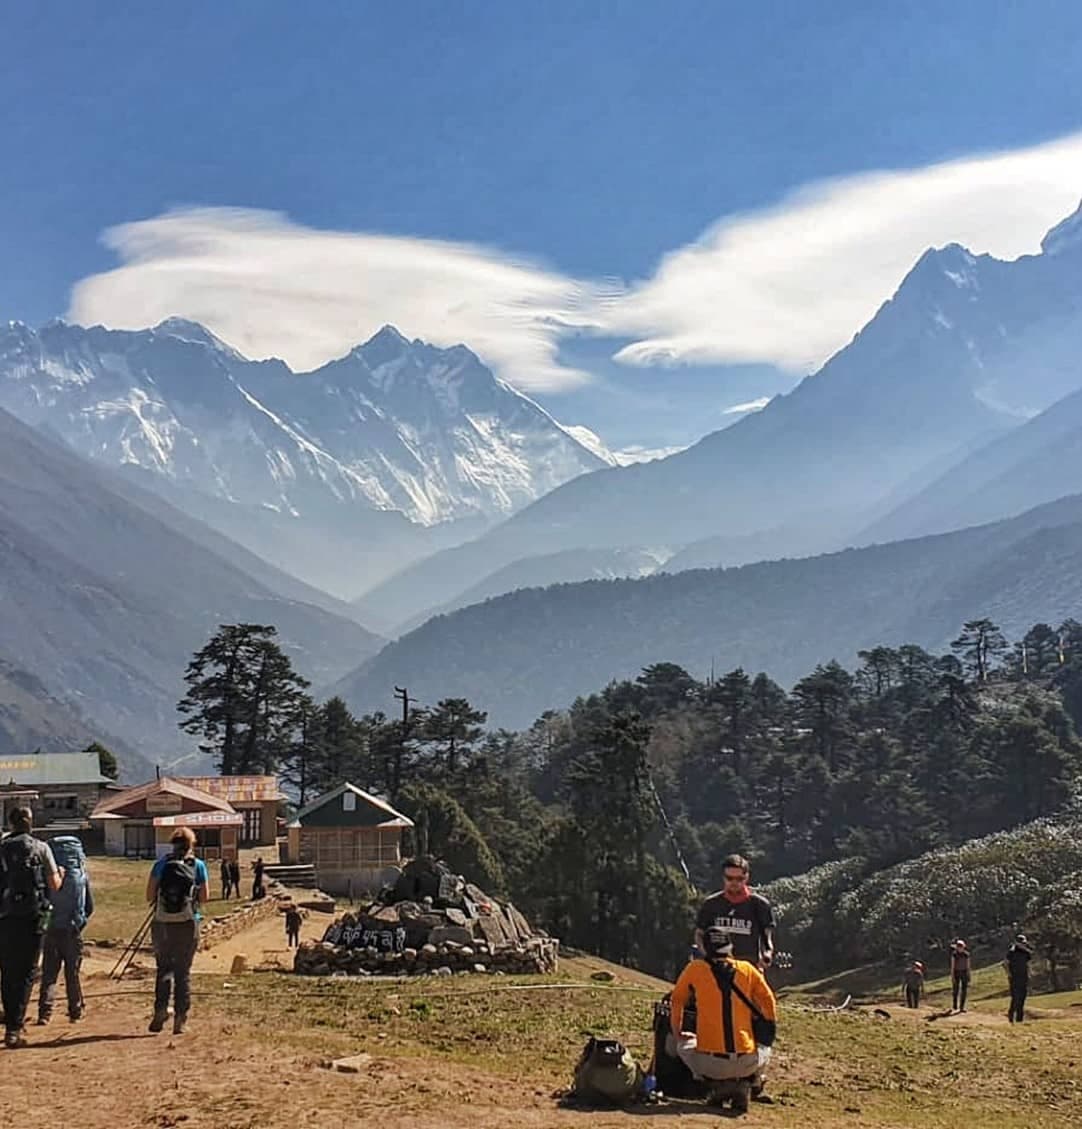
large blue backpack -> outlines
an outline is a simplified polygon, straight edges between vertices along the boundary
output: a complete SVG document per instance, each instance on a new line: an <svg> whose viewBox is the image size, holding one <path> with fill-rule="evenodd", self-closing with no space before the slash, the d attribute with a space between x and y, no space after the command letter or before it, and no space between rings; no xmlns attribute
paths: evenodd
<svg viewBox="0 0 1082 1129"><path fill-rule="evenodd" d="M87 922L86 905L87 878L85 868L85 854L81 841L74 836L58 836L49 842L57 865L65 870L64 878L60 888L49 895L53 910L52 923L55 927L82 929Z"/></svg>

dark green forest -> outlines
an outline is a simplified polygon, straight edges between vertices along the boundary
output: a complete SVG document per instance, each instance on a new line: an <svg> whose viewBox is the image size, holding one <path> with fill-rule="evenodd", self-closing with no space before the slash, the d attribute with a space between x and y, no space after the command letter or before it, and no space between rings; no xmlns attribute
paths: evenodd
<svg viewBox="0 0 1082 1129"><path fill-rule="evenodd" d="M766 674L735 669L700 682L674 663L659 662L578 700L566 711L544 713L526 731L488 730L483 704L450 697L429 705L407 702L406 714L354 716L339 697L318 704L266 648L276 651L272 628L230 624L212 642L219 664L202 652L189 670L183 725L200 733L234 771L280 770L302 803L345 779L389 798L416 821L417 848L431 850L490 891L510 895L529 916L570 945L655 972L673 972L687 954L693 908L703 891L715 889L722 858L734 850L750 857L754 884L773 884L783 911L779 946L810 972L938 943L934 930L892 936L890 929L830 931L828 917L846 891L919 857L1068 812L1082 776L1082 623L1036 624L1020 640L1008 641L992 621L966 622L948 653L932 654L916 645L861 650L856 670L825 660L786 691ZM944 906L941 933L955 932ZM811 913L809 895L824 903Z"/></svg>

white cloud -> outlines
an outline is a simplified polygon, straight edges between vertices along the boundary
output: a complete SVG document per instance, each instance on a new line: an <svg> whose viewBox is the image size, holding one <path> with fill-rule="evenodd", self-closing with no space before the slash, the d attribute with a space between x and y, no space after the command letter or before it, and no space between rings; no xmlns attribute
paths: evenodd
<svg viewBox="0 0 1082 1129"><path fill-rule="evenodd" d="M750 401L733 405L725 409L721 414L725 415L744 414L758 411L763 409L772 400L769 395Z"/></svg>
<svg viewBox="0 0 1082 1129"><path fill-rule="evenodd" d="M197 321L253 359L279 356L296 369L308 369L343 354L387 323L439 346L467 343L507 379L524 390L566 388L587 379L585 374L557 363L559 334L588 323L584 311L603 297L597 288L487 249L456 243L305 228L277 213L247 209L185 209L108 229L104 240L123 260L119 268L82 280L73 290L69 316L80 323L132 329L150 326L174 314Z"/></svg>
<svg viewBox="0 0 1082 1129"><path fill-rule="evenodd" d="M635 445L612 452L617 465L626 466L641 463L649 462L668 457L687 449L686 446L681 445L652 448Z"/></svg>
<svg viewBox="0 0 1082 1129"><path fill-rule="evenodd" d="M1082 194L1082 133L1027 149L965 158L913 170L874 172L806 186L769 209L724 217L696 242L666 255L651 278L637 285L609 309L609 330L638 338L616 355L627 363L770 362L792 370L812 370L843 346L870 318L926 248L953 242L1009 260L1036 250L1046 230L1075 209Z"/></svg>
<svg viewBox="0 0 1082 1129"><path fill-rule="evenodd" d="M914 170L873 172L806 186L768 209L724 217L694 243L667 254L649 278L622 289L580 281L493 249L458 243L306 228L277 213L245 209L206 208L182 210L109 229L104 238L122 260L117 269L82 280L74 289L68 315L79 322L138 329L174 315L195 319L251 357L280 356L296 368L310 368L345 352L387 322L440 346L465 342L510 382L526 390L551 391L579 384L587 375L561 364L557 356L561 336L580 330L632 340L616 357L628 364L767 362L795 371L812 370L849 340L892 292L925 248L955 242L1008 259L1037 250L1044 231L1073 210L1082 191L1082 133L1031 148L959 159Z"/></svg>

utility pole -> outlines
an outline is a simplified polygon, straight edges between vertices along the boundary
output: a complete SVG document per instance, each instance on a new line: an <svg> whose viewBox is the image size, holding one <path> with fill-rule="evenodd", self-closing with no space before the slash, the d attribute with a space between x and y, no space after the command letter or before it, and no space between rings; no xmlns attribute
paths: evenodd
<svg viewBox="0 0 1082 1129"><path fill-rule="evenodd" d="M416 699L409 696L407 687L394 686L394 697L402 702L402 723L401 738L394 761L392 787L393 798L397 799L401 784L402 770L409 728L409 712L411 704L416 704Z"/></svg>

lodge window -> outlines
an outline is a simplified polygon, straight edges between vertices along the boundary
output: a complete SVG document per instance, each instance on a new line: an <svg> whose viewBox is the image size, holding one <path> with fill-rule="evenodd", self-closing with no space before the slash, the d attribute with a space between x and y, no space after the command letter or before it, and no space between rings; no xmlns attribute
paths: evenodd
<svg viewBox="0 0 1082 1129"><path fill-rule="evenodd" d="M262 808L246 809L242 811L244 821L242 833L243 841L247 843L257 843L262 841Z"/></svg>
<svg viewBox="0 0 1082 1129"><path fill-rule="evenodd" d="M199 830L197 836L197 855L205 860L219 860L222 856L221 843L222 831L218 828L205 828Z"/></svg>
<svg viewBox="0 0 1082 1129"><path fill-rule="evenodd" d="M151 858L156 855L155 838L155 829L150 825L126 825L124 829L124 853L126 857Z"/></svg>

